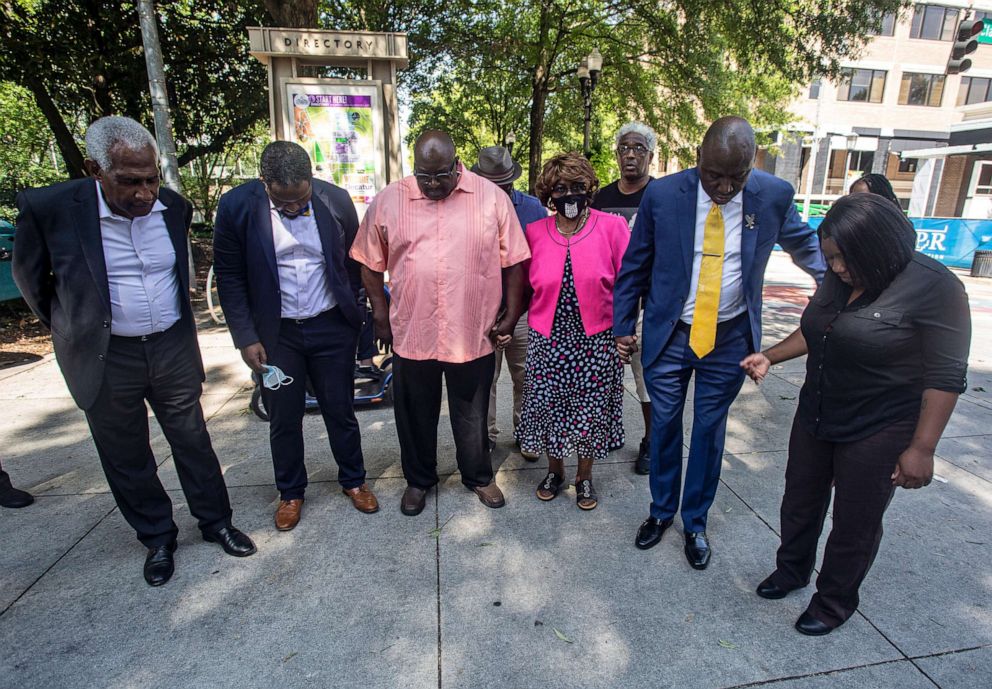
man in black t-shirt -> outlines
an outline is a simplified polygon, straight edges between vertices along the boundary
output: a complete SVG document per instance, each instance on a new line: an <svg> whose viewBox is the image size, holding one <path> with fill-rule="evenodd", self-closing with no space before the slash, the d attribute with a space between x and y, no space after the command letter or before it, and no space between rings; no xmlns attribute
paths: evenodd
<svg viewBox="0 0 992 689"><path fill-rule="evenodd" d="M633 228L637 210L646 187L652 179L649 171L657 141L656 133L647 125L637 122L628 122L619 129L616 136L616 152L621 178L601 189L596 195L592 205L594 209L624 217L628 222L629 227ZM634 375L637 393L641 405L645 428L634 469L636 473L645 475L649 473L649 448L651 409L650 401L644 381L639 351L632 358L632 370ZM641 325L639 320L637 328L637 337L641 337Z"/></svg>

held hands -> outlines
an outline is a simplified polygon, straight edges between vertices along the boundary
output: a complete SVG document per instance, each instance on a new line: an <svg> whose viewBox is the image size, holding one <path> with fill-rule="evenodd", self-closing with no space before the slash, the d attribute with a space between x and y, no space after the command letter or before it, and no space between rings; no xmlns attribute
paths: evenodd
<svg viewBox="0 0 992 689"><path fill-rule="evenodd" d="M934 464L933 459L933 451L911 445L900 455L895 469L891 477L893 485L909 489L917 489L928 485L932 482Z"/></svg>
<svg viewBox="0 0 992 689"><path fill-rule="evenodd" d="M765 377L770 369L771 363L767 356L762 352L757 352L750 355L740 362L740 366L744 369L745 373L758 385Z"/></svg>
<svg viewBox="0 0 992 689"><path fill-rule="evenodd" d="M635 335L621 336L615 338L617 350L621 361L625 364L630 364L632 355L638 351L637 338L636 334Z"/></svg>
<svg viewBox="0 0 992 689"><path fill-rule="evenodd" d="M505 350L512 340L512 335L509 331L508 324L505 324L503 318L499 317L490 329L488 335L496 350L500 351Z"/></svg>
<svg viewBox="0 0 992 689"><path fill-rule="evenodd" d="M257 342L242 348L241 353L242 358L252 371L258 374L264 373L267 362L267 356L264 347L260 342Z"/></svg>
<svg viewBox="0 0 992 689"><path fill-rule="evenodd" d="M393 338L388 312L381 314L374 314L373 319L374 331L376 342L381 351L388 352L392 350Z"/></svg>

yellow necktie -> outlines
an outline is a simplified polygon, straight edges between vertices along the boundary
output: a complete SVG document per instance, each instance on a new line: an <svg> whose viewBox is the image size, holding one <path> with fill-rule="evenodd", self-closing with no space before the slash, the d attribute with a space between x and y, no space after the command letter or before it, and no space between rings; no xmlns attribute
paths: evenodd
<svg viewBox="0 0 992 689"><path fill-rule="evenodd" d="M705 221L702 255L692 323L690 333L689 345L698 358L702 358L711 352L715 345L718 313L722 283L725 236L723 216L719 205L713 203Z"/></svg>

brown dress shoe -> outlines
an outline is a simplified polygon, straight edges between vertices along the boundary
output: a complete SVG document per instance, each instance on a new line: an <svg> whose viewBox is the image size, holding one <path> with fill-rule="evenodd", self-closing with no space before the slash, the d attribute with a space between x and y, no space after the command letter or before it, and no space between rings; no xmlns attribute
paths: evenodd
<svg viewBox="0 0 992 689"><path fill-rule="evenodd" d="M289 531L296 527L300 519L304 499L293 499L291 500L281 500L275 514L275 525L278 531Z"/></svg>
<svg viewBox="0 0 992 689"><path fill-rule="evenodd" d="M361 486L349 489L343 489L342 492L350 498L355 508L361 512L370 514L378 511L379 507L376 497L364 482Z"/></svg>
<svg viewBox="0 0 992 689"><path fill-rule="evenodd" d="M501 491L494 481L485 486L470 487L476 493L482 503L486 506L494 509L503 507L505 504L505 500Z"/></svg>
<svg viewBox="0 0 992 689"><path fill-rule="evenodd" d="M425 506L427 491L408 484L404 492L401 501L401 512L408 516L414 516L420 514Z"/></svg>

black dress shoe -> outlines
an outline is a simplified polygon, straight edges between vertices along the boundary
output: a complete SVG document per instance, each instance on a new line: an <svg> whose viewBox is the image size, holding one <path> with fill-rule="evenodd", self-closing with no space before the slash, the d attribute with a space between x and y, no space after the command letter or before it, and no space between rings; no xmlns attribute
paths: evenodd
<svg viewBox="0 0 992 689"><path fill-rule="evenodd" d="M203 533L203 539L208 542L214 542L219 543L225 552L230 555L238 557L246 557L256 553L256 547L250 538L245 534L232 526L225 526L215 531Z"/></svg>
<svg viewBox="0 0 992 689"><path fill-rule="evenodd" d="M0 506L7 508L22 508L34 503L34 498L30 493L9 486L5 488L0 487Z"/></svg>
<svg viewBox="0 0 992 689"><path fill-rule="evenodd" d="M640 443L638 455L634 467L634 472L639 475L648 475L650 472L650 446L648 438L644 438Z"/></svg>
<svg viewBox="0 0 992 689"><path fill-rule="evenodd" d="M834 628L821 621L806 611L797 620L795 624L796 630L805 635L814 636L821 636L829 634Z"/></svg>
<svg viewBox="0 0 992 689"><path fill-rule="evenodd" d="M773 582L772 576L769 576L760 583L756 589L756 594L760 597L767 599L774 600L783 598L794 589L788 589L782 588Z"/></svg>
<svg viewBox="0 0 992 689"><path fill-rule="evenodd" d="M155 587L163 585L170 579L174 572L174 559L173 554L178 544L173 541L165 545L149 548L143 571L145 581L151 586Z"/></svg>
<svg viewBox="0 0 992 689"><path fill-rule="evenodd" d="M640 549L649 549L658 544L661 540L665 530L671 526L673 522L673 518L661 519L650 517L641 524L638 530L635 540L635 546Z"/></svg>
<svg viewBox="0 0 992 689"><path fill-rule="evenodd" d="M685 532L685 554L689 563L694 569L701 570L706 569L709 563L711 555L711 550L706 532Z"/></svg>

